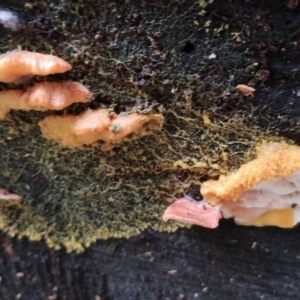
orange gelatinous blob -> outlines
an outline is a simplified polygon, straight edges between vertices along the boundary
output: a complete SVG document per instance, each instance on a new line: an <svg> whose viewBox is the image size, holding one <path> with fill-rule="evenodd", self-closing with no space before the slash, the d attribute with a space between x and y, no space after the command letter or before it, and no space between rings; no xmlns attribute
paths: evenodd
<svg viewBox="0 0 300 300"><path fill-rule="evenodd" d="M258 226L256 227L265 226L277 226L283 228L291 228L295 226L295 217L294 212L292 208L287 208L278 210L280 209L269 210L262 214L257 217L257 218L249 220L241 221L235 219L236 223L246 226Z"/></svg>
<svg viewBox="0 0 300 300"><path fill-rule="evenodd" d="M223 201L237 201L243 193L254 188L259 183L262 181L267 181L269 182L280 178L289 176L300 169L300 146L290 145L283 143L273 143L264 144L257 148L257 158L243 165L235 172L227 176L222 176L217 180L209 180L203 183L201 187L201 193L206 201L213 205L217 204Z"/></svg>
<svg viewBox="0 0 300 300"><path fill-rule="evenodd" d="M149 116L136 113L131 113L133 114L125 115L114 115L109 127L102 131L101 135L99 135L100 139L104 141L109 142L117 143L119 142L125 137L131 133L135 132L142 127L143 124L149 120Z"/></svg>
<svg viewBox="0 0 300 300"><path fill-rule="evenodd" d="M147 122L152 120L159 126L154 126L155 129L159 129L163 119L161 115L155 114L144 115L136 113L134 113L127 115L117 115L113 113L110 114L106 109L100 109L96 110L89 110L77 116L70 115L58 116L49 116L39 122L42 133L45 138L57 141L63 146L74 147L81 147L84 145L93 143L99 140L106 142L106 144L115 144L120 142L127 136L132 133L139 133L141 136L148 133L141 132L143 125Z"/></svg>
<svg viewBox="0 0 300 300"><path fill-rule="evenodd" d="M96 110L88 110L82 114L76 117L76 121L74 122L73 129L72 129L74 133L75 134L79 136L90 136L94 135L97 136L110 126L111 121L109 112L105 109L100 109Z"/></svg>
<svg viewBox="0 0 300 300"><path fill-rule="evenodd" d="M170 205L166 210L163 215L163 221L172 220L178 221L187 224L193 224L202 226L208 228L214 228L218 227L219 221L222 217L220 211L216 208L203 201L198 202L196 201L192 201L188 199L184 198L180 198Z"/></svg>
<svg viewBox="0 0 300 300"><path fill-rule="evenodd" d="M257 158L243 165L235 172L226 176L222 176L217 180L209 180L201 185L201 193L206 201L220 210L225 218L233 217L236 223L243 225L264 226L276 226L284 228L290 228L296 225L300 220L300 200L299 196L300 192L300 147L283 143L276 143L272 142L261 145L257 150Z"/></svg>
<svg viewBox="0 0 300 300"><path fill-rule="evenodd" d="M103 109L93 111L89 110L77 116L73 115L57 116L53 115L47 117L38 123L44 137L48 139L53 140L59 143L63 146L74 148L80 148L84 145L91 144L98 140L98 132L109 126L110 122L107 111Z"/></svg>
<svg viewBox="0 0 300 300"><path fill-rule="evenodd" d="M46 75L58 73L63 73L67 71L71 70L72 67L69 63L58 57L53 55L42 54L37 52L23 51L13 51L0 55L0 81L8 83L17 81L23 77L37 75Z"/></svg>

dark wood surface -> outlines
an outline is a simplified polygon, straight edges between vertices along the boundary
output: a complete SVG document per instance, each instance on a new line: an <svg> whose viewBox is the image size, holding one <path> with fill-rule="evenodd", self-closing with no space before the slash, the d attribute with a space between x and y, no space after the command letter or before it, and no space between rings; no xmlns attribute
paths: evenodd
<svg viewBox="0 0 300 300"><path fill-rule="evenodd" d="M225 221L217 230L195 228L171 234L153 232L149 231L129 239L101 241L94 245L82 254L67 254L62 251L49 250L42 242L35 243L26 241L13 240L12 249L8 248L10 239L2 237L1 241L2 247L1 251L0 270L1 277L0 294L1 299L16 299L18 294L22 294L21 299L98 299L97 294L102 300L117 299L128 300L143 299L148 300L165 299L298 299L299 295L300 264L299 229L285 230L270 228L261 228L238 227L229 221Z"/></svg>
<svg viewBox="0 0 300 300"><path fill-rule="evenodd" d="M300 229L286 230L267 228L238 227L230 221L224 221L216 231L201 228L183 229L175 233L158 233L150 230L128 239L114 239L95 243L82 254L67 253L63 250L59 251L48 249L44 242L30 242L26 240L11 239L3 234L0 241L0 300L18 299L41 300L67 299L119 300L194 299L273 299L299 299L300 259ZM300 90L299 61L299 26L300 22L299 7L289 10L283 0L257 1L215 1L208 9L214 21L225 22L232 19L237 31L250 25L254 43L264 42L253 55L263 61L270 72L267 84L273 88L261 95L264 102L260 105L268 105L273 114L285 119L286 123L278 125L278 134L299 142L299 132L293 130L293 126L300 120L299 103L296 93ZM261 27L251 28L256 11L259 11L263 19ZM292 96L294 105L288 105L288 101ZM3 5L10 6L9 1L4 1ZM58 1L46 1L57 5ZM11 2L18 7L16 1Z"/></svg>

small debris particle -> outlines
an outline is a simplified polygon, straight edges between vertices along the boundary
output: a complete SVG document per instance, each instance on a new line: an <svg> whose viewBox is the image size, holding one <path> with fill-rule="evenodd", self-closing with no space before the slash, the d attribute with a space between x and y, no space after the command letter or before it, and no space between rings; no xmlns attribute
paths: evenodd
<svg viewBox="0 0 300 300"><path fill-rule="evenodd" d="M298 5L298 0L288 0L286 1L285 2L286 6L291 9L295 9Z"/></svg>
<svg viewBox="0 0 300 300"><path fill-rule="evenodd" d="M202 292L207 292L208 291L208 287L206 287L202 289Z"/></svg>
<svg viewBox="0 0 300 300"><path fill-rule="evenodd" d="M236 42L242 42L242 38L239 36L236 37Z"/></svg>
<svg viewBox="0 0 300 300"><path fill-rule="evenodd" d="M48 299L49 300L56 300L57 298L57 294L52 295L48 296L47 300Z"/></svg>
<svg viewBox="0 0 300 300"><path fill-rule="evenodd" d="M29 10L33 9L33 4L28 2L29 3L25 3L24 5L24 9L25 8Z"/></svg>
<svg viewBox="0 0 300 300"><path fill-rule="evenodd" d="M15 299L19 300L20 298L21 300L22 295L23 294L19 293L15 296Z"/></svg>
<svg viewBox="0 0 300 300"><path fill-rule="evenodd" d="M179 296L175 299L178 300L183 300L185 298L184 294L179 294Z"/></svg>
<svg viewBox="0 0 300 300"><path fill-rule="evenodd" d="M155 259L154 257L151 257L149 260L150 263L153 263Z"/></svg>
<svg viewBox="0 0 300 300"><path fill-rule="evenodd" d="M101 300L101 297L98 295L97 294L94 298L94 300Z"/></svg>
<svg viewBox="0 0 300 300"><path fill-rule="evenodd" d="M209 20L205 22L204 27L207 27L205 28L210 27L212 21L210 20Z"/></svg>
<svg viewBox="0 0 300 300"><path fill-rule="evenodd" d="M211 53L208 57L209 60L217 59L215 58L217 57L215 53Z"/></svg>
<svg viewBox="0 0 300 300"><path fill-rule="evenodd" d="M177 270L171 270L167 272L169 273L167 274L174 275L177 273Z"/></svg>
<svg viewBox="0 0 300 300"><path fill-rule="evenodd" d="M270 71L268 70L260 70L257 75L258 75L258 78L259 80L264 82L265 81L269 78L270 74Z"/></svg>
<svg viewBox="0 0 300 300"><path fill-rule="evenodd" d="M251 249L255 249L257 246L257 242L253 242L252 247L251 245Z"/></svg>
<svg viewBox="0 0 300 300"><path fill-rule="evenodd" d="M203 114L202 117L205 125L212 125L212 123L208 115L207 114Z"/></svg>
<svg viewBox="0 0 300 300"><path fill-rule="evenodd" d="M9 10L5 10L1 9L0 12L0 24L1 24L7 29L9 29L13 31L16 31L22 28L22 22L15 13Z"/></svg>
<svg viewBox="0 0 300 300"><path fill-rule="evenodd" d="M19 278L20 278L24 277L24 273L22 272L18 272L17 274L16 272L16 277Z"/></svg>
<svg viewBox="0 0 300 300"><path fill-rule="evenodd" d="M109 245L106 252L108 253L106 254L112 255L114 252L116 248L116 244L113 243Z"/></svg>
<svg viewBox="0 0 300 300"><path fill-rule="evenodd" d="M0 244L5 252L7 254L8 254L13 261L18 261L19 259L19 258L14 251L10 242L5 238L0 238Z"/></svg>

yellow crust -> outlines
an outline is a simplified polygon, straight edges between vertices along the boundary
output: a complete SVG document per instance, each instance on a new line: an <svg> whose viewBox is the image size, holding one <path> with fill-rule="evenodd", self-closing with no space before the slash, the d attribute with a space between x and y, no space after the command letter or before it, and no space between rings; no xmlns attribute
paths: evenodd
<svg viewBox="0 0 300 300"><path fill-rule="evenodd" d="M241 225L251 226L277 226L283 228L291 228L295 226L295 219L293 209L289 208L287 209L273 210L267 211L267 212L252 220L246 222L242 222L238 223Z"/></svg>
<svg viewBox="0 0 300 300"><path fill-rule="evenodd" d="M222 201L237 201L243 192L251 189L261 181L271 181L277 178L289 176L299 169L300 171L300 147L293 145L289 145L285 143L276 143L272 143L264 144L257 148L257 158L250 162L241 166L239 170L227 176L222 176L217 180L209 180L201 185L201 192L205 200L214 205Z"/></svg>

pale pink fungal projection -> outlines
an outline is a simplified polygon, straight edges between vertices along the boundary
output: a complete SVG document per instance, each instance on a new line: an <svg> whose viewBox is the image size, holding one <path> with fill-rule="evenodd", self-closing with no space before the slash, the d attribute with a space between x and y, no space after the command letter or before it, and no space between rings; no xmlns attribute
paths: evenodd
<svg viewBox="0 0 300 300"><path fill-rule="evenodd" d="M252 96L253 98L253 94L256 90L253 88L247 85L241 84L240 84L236 86L236 89L243 93L246 96Z"/></svg>
<svg viewBox="0 0 300 300"><path fill-rule="evenodd" d="M92 94L88 89L78 82L41 82L26 90L6 90L0 92L0 120L5 119L10 111L11 110L37 110L41 111L48 110L59 110L79 101L83 103L90 101Z"/></svg>
<svg viewBox="0 0 300 300"><path fill-rule="evenodd" d="M25 108L21 99L25 92L25 90L6 90L0 92L0 120L4 120L7 116L10 111L10 110L14 109L19 110L28 110L26 107Z"/></svg>
<svg viewBox="0 0 300 300"><path fill-rule="evenodd" d="M19 202L21 199L21 197L19 195L11 193L6 190L2 189L0 189L0 200L11 201L15 201Z"/></svg>
<svg viewBox="0 0 300 300"><path fill-rule="evenodd" d="M27 51L13 51L0 55L0 81L8 83L13 82L20 80L25 77L36 75L40 75L44 76L49 74L62 73L71 70L72 66L67 62L57 56Z"/></svg>
<svg viewBox="0 0 300 300"><path fill-rule="evenodd" d="M92 93L85 87L81 83L68 81L66 82L49 82L45 81L40 83L35 84L34 86L26 90L26 91L22 96L21 101L24 107L28 107L28 109L41 110L49 110L47 109L59 110L64 108L74 103L79 102L84 103L89 101L92 95Z"/></svg>
<svg viewBox="0 0 300 300"><path fill-rule="evenodd" d="M163 217L163 221L174 220L182 223L189 224L193 225L193 224L202 226L208 228L214 228L218 227L219 221L222 217L220 211L216 208L210 205L204 201L192 201L186 198L180 198L173 203L168 207L164 213Z"/></svg>

